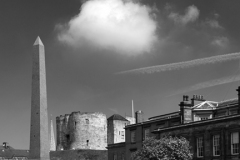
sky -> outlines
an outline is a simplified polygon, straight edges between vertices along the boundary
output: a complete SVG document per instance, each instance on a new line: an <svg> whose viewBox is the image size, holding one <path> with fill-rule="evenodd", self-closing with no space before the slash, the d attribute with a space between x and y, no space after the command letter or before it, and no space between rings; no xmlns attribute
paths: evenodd
<svg viewBox="0 0 240 160"><path fill-rule="evenodd" d="M237 97L236 89L239 85L239 59L233 59L210 64L203 64L180 69L169 70L164 72L158 72L135 74L117 74L120 72L152 66L181 62L208 57L240 52L240 22L238 16L240 12L240 0L232 0L231 3L224 0L146 0L33 0L0 0L0 6L0 89L0 142L8 142L13 148L24 149L29 149L31 94L32 47L35 40L39 35L45 47L46 62L48 107L49 119L51 114L55 125L55 118L60 115L69 114L74 111L89 112L102 112L108 117L114 114L131 115L131 104L133 99L135 110L142 110L146 120L150 117L179 110L179 104L184 94L191 96L194 94L203 95L206 100L220 101Z"/></svg>

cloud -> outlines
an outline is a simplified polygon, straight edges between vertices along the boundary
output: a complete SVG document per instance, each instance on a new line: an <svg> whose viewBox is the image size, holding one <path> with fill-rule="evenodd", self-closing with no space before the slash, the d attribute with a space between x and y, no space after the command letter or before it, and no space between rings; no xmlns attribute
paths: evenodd
<svg viewBox="0 0 240 160"><path fill-rule="evenodd" d="M218 79L216 79L200 83L197 84L184 89L179 90L174 93L168 96L172 96L185 93L193 91L202 89L216 86L230 83L235 82L240 80L240 75L235 75L231 76L225 77Z"/></svg>
<svg viewBox="0 0 240 160"><path fill-rule="evenodd" d="M208 21L207 19L205 23L212 28L220 29L224 29L223 28L219 23L217 20L212 19L208 19Z"/></svg>
<svg viewBox="0 0 240 160"><path fill-rule="evenodd" d="M224 47L228 46L229 42L228 38L226 37L217 37L210 43L213 45L220 47Z"/></svg>
<svg viewBox="0 0 240 160"><path fill-rule="evenodd" d="M183 69L197 66L202 65L219 63L228 61L240 59L240 52L236 53L232 53L221 55L209 57L196 59L188 61L173 63L161 65L147 67L141 68L125 71L119 72L115 74L150 74L158 72L172 71L175 70Z"/></svg>
<svg viewBox="0 0 240 160"><path fill-rule="evenodd" d="M141 4L135 0L90 0L85 2L82 6L79 14L74 17L66 24L59 24L55 26L59 31L58 40L69 45L76 47L80 47L86 43L92 46L100 48L113 50L121 54L133 56L141 54L148 52L151 52L153 46L158 40L156 35L157 23L154 19L152 15L153 9L147 6Z"/></svg>
<svg viewBox="0 0 240 160"><path fill-rule="evenodd" d="M199 16L200 12L197 7L196 8L193 4L192 6L189 6L186 10L184 15L181 15L177 13L173 12L170 13L168 17L176 23L184 25L190 22L193 22L197 20Z"/></svg>

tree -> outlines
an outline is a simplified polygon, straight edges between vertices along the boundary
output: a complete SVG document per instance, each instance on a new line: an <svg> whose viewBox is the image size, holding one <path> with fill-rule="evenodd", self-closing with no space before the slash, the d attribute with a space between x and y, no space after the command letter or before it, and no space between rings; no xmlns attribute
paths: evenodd
<svg viewBox="0 0 240 160"><path fill-rule="evenodd" d="M190 160L192 159L192 155L190 151L190 149L189 142L183 137L177 138L179 137L166 136L160 139L156 139L151 137L146 139L147 140L143 141L143 145L142 149L137 151L133 153L132 158L135 160Z"/></svg>

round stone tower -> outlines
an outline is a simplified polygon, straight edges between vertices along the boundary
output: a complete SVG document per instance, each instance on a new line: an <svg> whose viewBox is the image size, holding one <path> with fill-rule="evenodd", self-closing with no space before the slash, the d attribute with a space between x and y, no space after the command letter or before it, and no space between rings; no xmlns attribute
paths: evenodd
<svg viewBox="0 0 240 160"><path fill-rule="evenodd" d="M56 118L57 122L57 146L58 150L66 150L85 149L102 150L106 150L107 144L107 122L106 115L101 113L95 112L91 113L85 112L84 113L80 112L72 112L71 114L64 117L62 116Z"/></svg>

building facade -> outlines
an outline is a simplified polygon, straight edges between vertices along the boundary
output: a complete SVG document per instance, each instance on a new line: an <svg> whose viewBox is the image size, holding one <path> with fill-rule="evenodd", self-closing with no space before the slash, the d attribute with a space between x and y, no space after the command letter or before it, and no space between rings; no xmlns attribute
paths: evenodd
<svg viewBox="0 0 240 160"><path fill-rule="evenodd" d="M147 137L151 136L156 138L160 138L166 135L179 136L185 137L190 142L191 150L194 160L227 160L240 159L239 135L240 129L240 116L239 111L240 103L240 87L237 89L238 93L238 98L228 100L220 102L209 101L202 98L203 96L194 95L190 101L188 96L183 95L183 101L179 105L180 109L179 111L163 115L152 117L146 121L126 126L125 128L126 142L112 145L108 145L108 160L122 160L122 151L125 150L124 160L131 160L131 154L142 147L142 143L145 139Z"/></svg>
<svg viewBox="0 0 240 160"><path fill-rule="evenodd" d="M130 123L129 121L120 115L116 114L113 115L107 119L107 124L108 122L107 126L108 130L107 136L108 144L113 144L118 143L125 142L125 126L129 125Z"/></svg>

